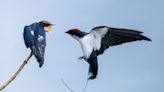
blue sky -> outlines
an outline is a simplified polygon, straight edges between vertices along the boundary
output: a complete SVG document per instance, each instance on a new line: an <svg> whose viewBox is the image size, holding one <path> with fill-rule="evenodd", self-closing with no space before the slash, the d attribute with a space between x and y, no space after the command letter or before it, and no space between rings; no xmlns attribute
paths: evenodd
<svg viewBox="0 0 164 92"><path fill-rule="evenodd" d="M1 41L0 49L1 53L0 68L0 85L4 83L17 69L30 52L30 50L25 47L23 39L23 30L24 26L44 19L48 20L56 25L53 28L53 32L47 35L47 44L45 56L45 63L42 69L39 68L35 58L33 57L20 74L15 81L10 84L4 91L5 92L69 92L69 90L64 86L60 80L62 78L73 88L75 92L81 92L85 84L89 65L83 61L79 61L77 58L82 55L82 51L78 42L64 33L66 30L73 28L78 28L84 31L89 32L93 27L101 25L116 27L136 29L145 32L143 33L154 41L151 42L141 41L129 43L111 48L98 58L99 62L99 73L97 79L89 82L86 92L164 92L164 56L163 58L164 50L164 28L163 24L164 24L163 0L34 0L0 0L0 29L1 27L0 36L0 43Z"/></svg>

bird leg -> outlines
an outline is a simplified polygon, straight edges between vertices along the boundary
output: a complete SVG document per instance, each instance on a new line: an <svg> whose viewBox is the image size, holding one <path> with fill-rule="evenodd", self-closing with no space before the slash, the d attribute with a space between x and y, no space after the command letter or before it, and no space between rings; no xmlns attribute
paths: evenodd
<svg viewBox="0 0 164 92"><path fill-rule="evenodd" d="M84 59L84 56L82 56L77 59L81 60Z"/></svg>
<svg viewBox="0 0 164 92"><path fill-rule="evenodd" d="M82 56L77 59L82 60L83 58L86 62L88 60L83 56Z"/></svg>

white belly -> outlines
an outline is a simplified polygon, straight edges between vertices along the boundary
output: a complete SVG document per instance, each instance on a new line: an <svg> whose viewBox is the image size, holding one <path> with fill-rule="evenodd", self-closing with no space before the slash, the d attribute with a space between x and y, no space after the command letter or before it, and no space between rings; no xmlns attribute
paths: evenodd
<svg viewBox="0 0 164 92"><path fill-rule="evenodd" d="M94 48L93 47L91 36L87 36L83 38L79 41L83 52L85 58L88 59L90 56Z"/></svg>

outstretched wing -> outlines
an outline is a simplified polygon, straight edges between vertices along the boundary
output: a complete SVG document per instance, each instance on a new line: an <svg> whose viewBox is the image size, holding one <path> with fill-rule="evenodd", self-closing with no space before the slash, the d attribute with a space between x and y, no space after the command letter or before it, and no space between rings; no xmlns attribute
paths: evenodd
<svg viewBox="0 0 164 92"><path fill-rule="evenodd" d="M34 44L34 30L32 30L31 26L25 26L24 29L23 35L25 44L27 48L30 47L31 48Z"/></svg>
<svg viewBox="0 0 164 92"><path fill-rule="evenodd" d="M90 32L93 34L94 34L96 40L98 37L100 41L101 42L96 44L100 44L100 48L99 48L95 50L97 54L98 55L103 54L104 51L111 46L119 45L123 43L134 41L141 40L145 40L150 41L152 40L146 37L147 36L142 35L142 32L134 30L129 29L113 28L105 26L101 26L97 27L93 28L94 29Z"/></svg>

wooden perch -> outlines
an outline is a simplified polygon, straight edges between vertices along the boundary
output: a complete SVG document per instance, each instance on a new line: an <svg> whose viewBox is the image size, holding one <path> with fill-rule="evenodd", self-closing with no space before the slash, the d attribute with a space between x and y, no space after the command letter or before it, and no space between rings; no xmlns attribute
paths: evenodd
<svg viewBox="0 0 164 92"><path fill-rule="evenodd" d="M24 61L17 71L15 73L5 84L0 87L0 91L1 91L7 87L17 76L28 62L29 60L32 56L32 54L33 56L32 51L29 56L28 56L26 60L24 60Z"/></svg>

